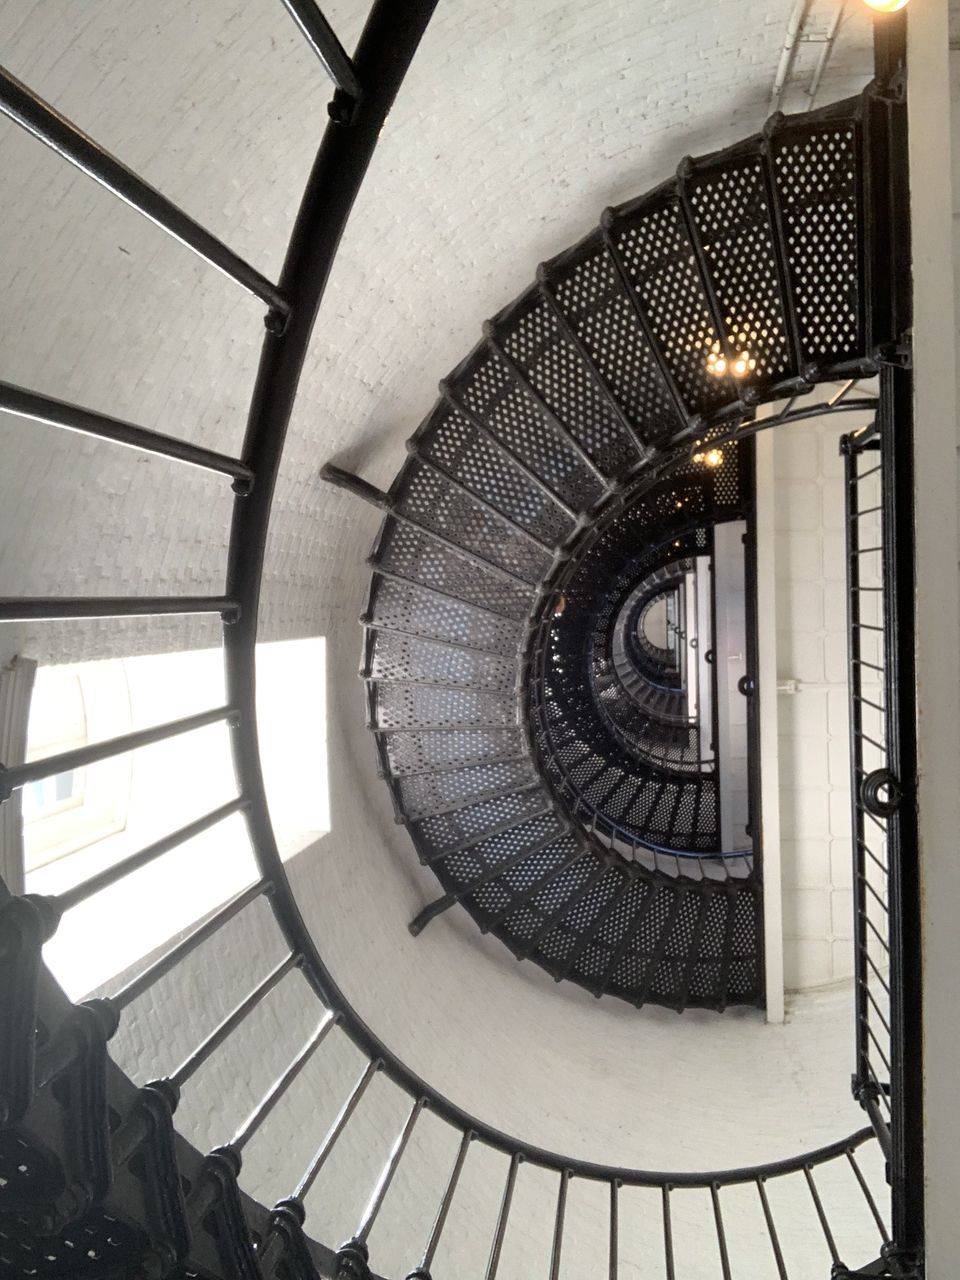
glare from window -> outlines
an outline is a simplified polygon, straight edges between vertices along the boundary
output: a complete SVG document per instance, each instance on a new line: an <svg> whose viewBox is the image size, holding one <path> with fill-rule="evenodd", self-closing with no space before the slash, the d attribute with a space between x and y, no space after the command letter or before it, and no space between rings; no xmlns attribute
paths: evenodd
<svg viewBox="0 0 960 1280"><path fill-rule="evenodd" d="M27 892L54 895L86 880L232 800L237 794L228 727L221 722L81 769L63 772L25 789L23 812L24 857ZM242 816L234 815L121 879L67 912L43 955L72 1000L86 996L133 968L255 879L259 873ZM28 733L28 758L37 759L223 705L225 698L222 650L211 649L37 669ZM288 858L315 841L328 827L324 639L318 638L257 646L259 742L272 821L282 857Z"/></svg>

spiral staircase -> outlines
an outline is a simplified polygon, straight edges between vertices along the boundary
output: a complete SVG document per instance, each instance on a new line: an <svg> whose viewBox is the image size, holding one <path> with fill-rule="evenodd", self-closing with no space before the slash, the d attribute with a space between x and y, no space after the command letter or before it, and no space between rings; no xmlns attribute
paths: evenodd
<svg viewBox="0 0 960 1280"><path fill-rule="evenodd" d="M517 954L594 992L677 1009L763 1003L762 849L722 849L711 753L684 711L682 663L645 639L637 621L709 548L716 523L750 515L752 438L761 401L793 401L821 382L858 379L889 365L888 226L871 233L879 161L893 156L903 105L888 77L859 97L804 116L774 118L760 136L682 166L664 187L603 215L600 229L541 269L536 283L486 327L483 342L451 373L388 494L330 466L326 477L385 508L364 620L363 674L382 772L417 851L444 891L414 922L415 932L447 907L461 906ZM773 1188L800 1188L833 1277L919 1275L914 1196L901 1138L916 1118L898 1089L903 1045L891 1032L891 1076L860 1095L871 1124L826 1147L772 1164L696 1174L602 1166L535 1148L470 1116L408 1070L348 1004L305 926L278 854L260 775L254 707L257 609L273 485L309 336L341 232L391 104L434 7L430 0L377 1L353 59L309 0L286 1L337 90L279 283L268 281L5 72L0 75L0 109L265 302L267 331L242 457L232 458L6 383L0 384L0 407L23 416L202 467L232 483L236 495L225 593L218 597L0 600L2 620L217 613L224 619L226 706L46 759L0 768L0 801L31 781L221 721L231 725L238 798L56 898L4 894L0 907L0 1271L5 1276L236 1280L364 1280L378 1274L367 1245L422 1112L430 1109L456 1136L456 1149L430 1231L408 1280L429 1280L465 1165L478 1145L507 1159L485 1278L497 1277L521 1164L557 1177L548 1276L560 1278L570 1186L599 1182L609 1197L608 1246L595 1275L620 1276L620 1193L639 1187L655 1193L659 1273L674 1280L685 1196L708 1194L712 1227L696 1274L732 1280L732 1194L749 1191L770 1274L796 1275ZM260 875L106 998L72 1004L45 969L40 949L65 912L236 812L246 819ZM109 1059L108 1044L128 1006L267 896L287 951L172 1072L139 1087ZM235 1134L205 1156L173 1127L178 1105L195 1072L230 1040L263 999L300 971L319 1010L316 1028ZM239 1190L242 1155L310 1060L333 1037L347 1037L365 1064L292 1192L270 1209ZM304 1202L376 1075L404 1099L405 1115L351 1238L336 1249L312 1236ZM885 1156L894 1199L868 1156L879 1148ZM895 1007L902 977L895 952L889 982ZM723 466L705 468L703 450L722 451Z"/></svg>
<svg viewBox="0 0 960 1280"><path fill-rule="evenodd" d="M864 99L839 103L809 116L772 119L762 134L720 153L682 163L675 180L602 216L601 227L539 269L536 282L484 327L484 339L442 384L440 400L408 443L409 458L386 495L352 486L387 510L374 550L362 670L382 771L423 863L433 868L444 893L412 922L415 933L442 911L460 904L517 955L594 992L676 1008L763 1004L762 859L751 849L721 849L717 771L700 762L710 746L678 716L678 694L645 679L624 648L621 602L685 554L708 554L715 523L749 516L752 499L750 442L736 440L761 399L796 397L818 383L876 373L868 342L862 227ZM352 478L328 466L326 477L349 487Z"/></svg>

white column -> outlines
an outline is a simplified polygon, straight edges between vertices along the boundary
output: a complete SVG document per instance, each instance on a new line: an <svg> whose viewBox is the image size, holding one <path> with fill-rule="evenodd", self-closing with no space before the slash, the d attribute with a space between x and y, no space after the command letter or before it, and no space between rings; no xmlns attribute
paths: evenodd
<svg viewBox="0 0 960 1280"><path fill-rule="evenodd" d="M779 748L777 670L775 519L774 430L759 433L756 439L756 457L757 627L759 706L761 832L763 865L764 955L768 1022L781 1023L784 1019L784 966L779 775Z"/></svg>
<svg viewBox="0 0 960 1280"><path fill-rule="evenodd" d="M957 1167L960 1148L960 1107L956 1104L960 1074L960 742L960 593L958 521L956 344L953 221L960 203L951 186L951 155L960 142L956 101L960 87L960 55L948 52L948 0L915 0L909 11L909 87L911 192L915 300L916 632L918 683L919 827L923 900L926 1213L928 1280L953 1280L960 1255L960 1215L957 1211ZM955 101L951 126L951 87Z"/></svg>

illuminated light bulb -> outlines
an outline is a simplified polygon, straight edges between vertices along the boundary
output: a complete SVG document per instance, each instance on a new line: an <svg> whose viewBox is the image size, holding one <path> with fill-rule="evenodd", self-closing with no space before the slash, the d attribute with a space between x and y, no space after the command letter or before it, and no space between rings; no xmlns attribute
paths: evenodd
<svg viewBox="0 0 960 1280"><path fill-rule="evenodd" d="M696 464L700 464L704 462L705 455L701 451L693 454L691 461Z"/></svg>
<svg viewBox="0 0 960 1280"><path fill-rule="evenodd" d="M719 467L723 462L724 458L721 450L716 448L712 448L704 455L704 460L707 466L713 468Z"/></svg>
<svg viewBox="0 0 960 1280"><path fill-rule="evenodd" d="M890 13L898 11L906 6L909 0L865 0L866 5L878 12L885 13Z"/></svg>

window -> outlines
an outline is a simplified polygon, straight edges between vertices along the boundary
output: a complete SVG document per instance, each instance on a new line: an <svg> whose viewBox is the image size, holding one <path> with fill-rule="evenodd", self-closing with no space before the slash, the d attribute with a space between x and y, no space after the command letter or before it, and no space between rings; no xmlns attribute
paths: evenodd
<svg viewBox="0 0 960 1280"><path fill-rule="evenodd" d="M124 829L129 786L129 765L119 761L89 769L74 769L31 783L22 790L22 808L25 869L28 873ZM93 692L108 702L97 713L108 717L111 732L124 732L129 726L129 700L121 664L41 667L37 672L31 700L27 737L27 760L36 760L78 748L90 741L87 697Z"/></svg>

